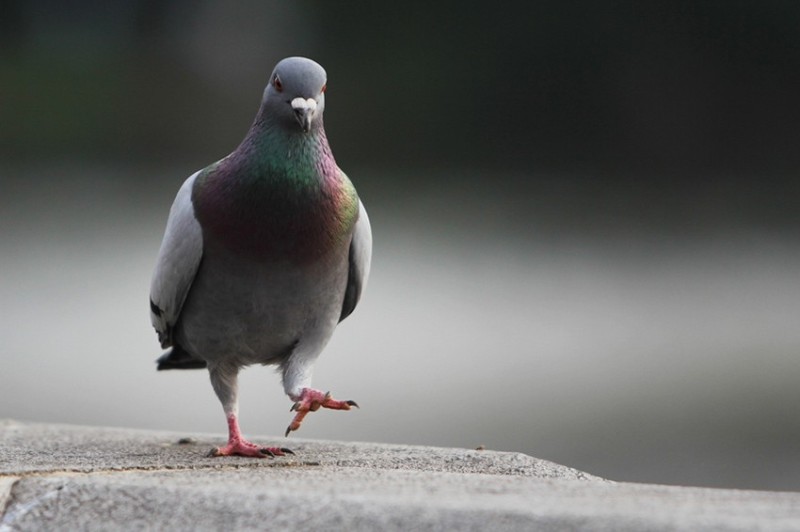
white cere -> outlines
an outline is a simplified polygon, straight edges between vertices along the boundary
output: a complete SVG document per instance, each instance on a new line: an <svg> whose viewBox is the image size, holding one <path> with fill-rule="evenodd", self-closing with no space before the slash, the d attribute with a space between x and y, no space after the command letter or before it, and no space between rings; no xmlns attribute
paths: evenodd
<svg viewBox="0 0 800 532"><path fill-rule="evenodd" d="M316 100L312 98L305 99L300 97L292 99L291 104L292 108L296 110L299 109L307 109L311 111L315 110L317 106Z"/></svg>

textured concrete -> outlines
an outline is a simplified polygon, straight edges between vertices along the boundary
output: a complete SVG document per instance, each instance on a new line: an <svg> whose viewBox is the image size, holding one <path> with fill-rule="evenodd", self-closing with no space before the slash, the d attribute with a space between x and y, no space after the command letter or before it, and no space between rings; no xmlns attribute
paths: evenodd
<svg viewBox="0 0 800 532"><path fill-rule="evenodd" d="M44 529L129 529L430 530L800 530L800 494L705 489L614 483L562 466L516 453L357 443L344 443L289 439L296 456L272 459L208 458L204 454L223 439L219 436L5 422L0 423L0 531ZM266 444L285 443L284 439L255 439ZM189 435L190 443L177 443Z"/></svg>

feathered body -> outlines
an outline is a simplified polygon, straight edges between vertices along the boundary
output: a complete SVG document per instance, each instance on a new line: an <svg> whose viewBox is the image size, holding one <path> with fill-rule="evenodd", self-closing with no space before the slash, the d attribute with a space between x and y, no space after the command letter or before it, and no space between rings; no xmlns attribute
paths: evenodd
<svg viewBox="0 0 800 532"><path fill-rule="evenodd" d="M299 404L308 390L311 411L314 401L330 408L350 408L333 400L327 405L309 387L312 365L340 321L353 311L367 278L371 251L371 233L366 213L350 180L337 166L326 137L322 121L324 70L310 60L292 57L278 64L257 116L245 139L232 154L191 176L182 187L172 207L151 290L152 317L163 346L174 348L159 360L159 369L209 367L213 386L230 420L237 415L236 378L240 367L252 364L280 364L286 393ZM319 112L309 118L306 107L312 102ZM240 449L227 452L221 454L251 454ZM283 94L292 87L299 96Z"/></svg>
<svg viewBox="0 0 800 532"><path fill-rule="evenodd" d="M239 365L281 363L295 352L302 357L307 347L320 350L338 322L348 275L348 251L358 212L358 197L348 178L336 165L322 128L311 134L300 133L288 139L271 134L270 129L257 121L247 138L234 153L200 173L195 180L192 192L192 204L203 233L203 258L175 331L176 342L191 354L200 353L206 362Z"/></svg>

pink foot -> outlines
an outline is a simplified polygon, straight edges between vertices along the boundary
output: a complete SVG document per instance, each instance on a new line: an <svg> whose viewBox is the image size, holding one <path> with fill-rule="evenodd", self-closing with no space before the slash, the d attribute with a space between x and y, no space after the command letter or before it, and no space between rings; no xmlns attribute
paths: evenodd
<svg viewBox="0 0 800 532"><path fill-rule="evenodd" d="M324 393L319 390L308 388L304 388L299 397L293 405L290 411L296 411L297 413L288 427L284 436L288 436L290 432L298 430L304 418L310 412L317 411L320 407L338 410L350 410L353 406L358 408L357 402L351 400L343 401L333 399L329 392Z"/></svg>
<svg viewBox="0 0 800 532"><path fill-rule="evenodd" d="M213 449L208 455L213 457L224 456L231 456L236 455L240 456L264 458L268 457L283 456L286 454L294 454L290 449L274 447L261 447L246 440L239 440L237 441L230 441L223 447Z"/></svg>
<svg viewBox="0 0 800 532"><path fill-rule="evenodd" d="M210 451L209 456L217 457L220 456L231 456L236 455L240 456L264 458L268 457L283 456L286 454L294 454L290 449L278 447L262 447L254 444L243 438L240 431L237 418L235 414L228 415L229 437L228 443L223 447L215 448Z"/></svg>

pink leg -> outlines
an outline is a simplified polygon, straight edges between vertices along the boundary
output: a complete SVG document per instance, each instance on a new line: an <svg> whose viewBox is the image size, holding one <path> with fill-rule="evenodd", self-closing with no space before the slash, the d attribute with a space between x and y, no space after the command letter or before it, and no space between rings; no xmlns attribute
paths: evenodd
<svg viewBox="0 0 800 532"><path fill-rule="evenodd" d="M260 447L246 440L241 434L236 414L231 413L227 418L229 430L229 438L226 446L211 450L210 456L230 456L235 455L264 458L267 457L282 456L286 454L294 454L290 449L275 447Z"/></svg>
<svg viewBox="0 0 800 532"><path fill-rule="evenodd" d="M308 388L304 388L294 404L290 411L296 411L297 413L286 431L285 435L288 436L290 432L298 430L304 418L309 412L313 412L319 409L320 407L339 410L350 410L353 406L358 408L357 402L350 400L344 401L336 400L331 397L330 392L322 392L319 390Z"/></svg>

